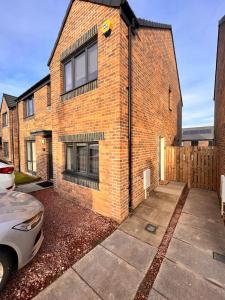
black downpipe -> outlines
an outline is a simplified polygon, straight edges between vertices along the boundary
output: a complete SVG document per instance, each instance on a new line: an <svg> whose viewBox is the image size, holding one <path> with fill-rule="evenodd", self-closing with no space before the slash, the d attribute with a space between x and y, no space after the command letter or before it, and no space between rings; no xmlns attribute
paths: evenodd
<svg viewBox="0 0 225 300"><path fill-rule="evenodd" d="M19 144L18 149L18 159L19 157L18 161L18 164L19 172L21 172L21 168L20 157L20 130L19 115L19 101L16 106L17 112L17 118L18 134L18 146Z"/></svg>
<svg viewBox="0 0 225 300"><path fill-rule="evenodd" d="M128 162L129 182L129 210L133 209L132 208L132 24L129 24L128 31Z"/></svg>

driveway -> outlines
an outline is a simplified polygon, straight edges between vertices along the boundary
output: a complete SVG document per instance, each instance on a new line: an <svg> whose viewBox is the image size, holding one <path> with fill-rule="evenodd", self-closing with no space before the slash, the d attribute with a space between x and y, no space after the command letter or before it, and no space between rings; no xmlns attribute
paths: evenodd
<svg viewBox="0 0 225 300"><path fill-rule="evenodd" d="M178 300L197 300L201 299L208 300L214 299L219 300L225 299L225 264L213 258L213 253L216 252L219 258L225 261L225 257L221 257L220 254L225 255L225 228L220 216L220 208L218 199L216 193L198 189L192 189L189 194L168 250L150 294L149 299L154 300L154 299L161 300L165 299Z"/></svg>
<svg viewBox="0 0 225 300"><path fill-rule="evenodd" d="M6 288L0 295L0 300L32 299L36 295L43 289L53 282L69 268L86 254L93 248L100 243L107 237L117 228L117 224L110 220L99 215L72 202L67 201L59 196L53 189L47 189L33 193L43 204L45 208L44 232L45 238L43 245L38 254L31 263L15 274L6 287Z"/></svg>

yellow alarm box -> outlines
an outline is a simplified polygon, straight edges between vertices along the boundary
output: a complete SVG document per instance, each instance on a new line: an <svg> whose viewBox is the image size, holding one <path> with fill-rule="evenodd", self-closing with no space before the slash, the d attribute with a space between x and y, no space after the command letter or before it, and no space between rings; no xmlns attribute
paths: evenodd
<svg viewBox="0 0 225 300"><path fill-rule="evenodd" d="M102 25L102 30L103 34L107 37L111 34L112 30L112 24L110 20L106 20Z"/></svg>

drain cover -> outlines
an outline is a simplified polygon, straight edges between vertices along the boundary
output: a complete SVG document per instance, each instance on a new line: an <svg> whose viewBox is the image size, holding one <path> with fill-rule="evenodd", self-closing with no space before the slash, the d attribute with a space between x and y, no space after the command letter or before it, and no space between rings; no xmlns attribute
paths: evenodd
<svg viewBox="0 0 225 300"><path fill-rule="evenodd" d="M213 253L213 259L214 259L221 262L225 264L225 256L221 254L214 252Z"/></svg>
<svg viewBox="0 0 225 300"><path fill-rule="evenodd" d="M157 228L158 227L152 224L148 224L145 229L149 232L152 233L156 233Z"/></svg>

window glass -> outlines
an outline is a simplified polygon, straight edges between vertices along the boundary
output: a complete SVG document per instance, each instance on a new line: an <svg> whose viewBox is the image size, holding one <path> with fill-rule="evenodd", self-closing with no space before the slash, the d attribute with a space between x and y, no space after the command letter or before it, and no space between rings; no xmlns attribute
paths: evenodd
<svg viewBox="0 0 225 300"><path fill-rule="evenodd" d="M73 146L71 145L67 145L67 149L66 147L67 151L66 155L67 159L66 166L67 170L72 170L73 168L72 161L73 157L72 159L73 155L72 157L73 150Z"/></svg>
<svg viewBox="0 0 225 300"><path fill-rule="evenodd" d="M87 171L87 149L86 145L77 145L77 171L82 173L86 173Z"/></svg>
<svg viewBox="0 0 225 300"><path fill-rule="evenodd" d="M30 161L32 160L31 151L30 143L28 141L27 144L27 160Z"/></svg>
<svg viewBox="0 0 225 300"><path fill-rule="evenodd" d="M33 172L36 172L37 171L36 160L36 146L35 142L32 142L32 154L33 168Z"/></svg>
<svg viewBox="0 0 225 300"><path fill-rule="evenodd" d="M72 81L72 63L71 61L65 65L65 91L68 91L72 90L73 86Z"/></svg>
<svg viewBox="0 0 225 300"><path fill-rule="evenodd" d="M90 145L90 173L94 175L98 175L99 171L99 149L98 144L92 144L94 145Z"/></svg>
<svg viewBox="0 0 225 300"><path fill-rule="evenodd" d="M26 100L26 116L28 117L33 115L34 113L34 105L33 98Z"/></svg>
<svg viewBox="0 0 225 300"><path fill-rule="evenodd" d="M75 65L74 63L75 71L75 87L78 87L85 84L86 82L86 67L85 52L83 52L83 53L76 57L75 60Z"/></svg>
<svg viewBox="0 0 225 300"><path fill-rule="evenodd" d="M4 142L3 145L4 157L7 158L8 158L9 153L8 152L8 142Z"/></svg>
<svg viewBox="0 0 225 300"><path fill-rule="evenodd" d="M96 79L97 79L97 74L98 70L97 66L98 62L97 63L98 58L97 51L97 44L94 45L88 49L88 80L90 81Z"/></svg>

